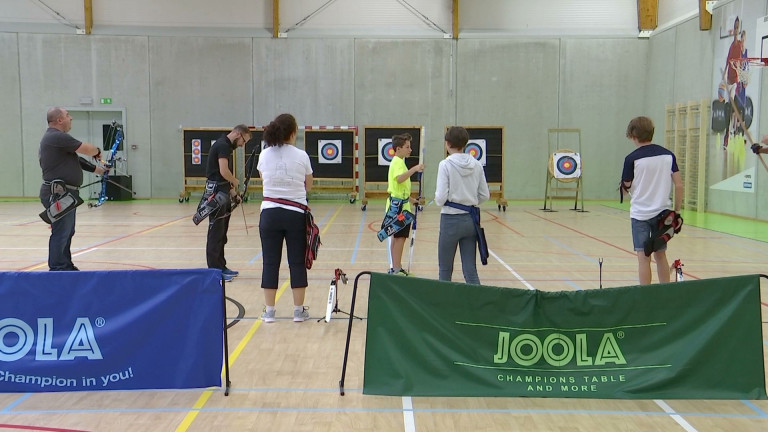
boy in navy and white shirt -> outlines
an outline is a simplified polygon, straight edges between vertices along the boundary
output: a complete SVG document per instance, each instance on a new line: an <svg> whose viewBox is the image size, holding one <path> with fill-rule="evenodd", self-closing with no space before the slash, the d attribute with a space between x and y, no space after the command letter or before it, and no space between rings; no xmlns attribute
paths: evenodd
<svg viewBox="0 0 768 432"><path fill-rule="evenodd" d="M638 147L625 158L622 176L621 188L631 196L630 212L632 227L633 245L638 257L639 284L646 285L651 283L651 258L645 254L644 246L659 222L658 217L660 213L670 208L671 204L670 193L674 184L674 211L679 215L683 197L683 184L681 174L678 168L675 155L664 147L651 143L654 133L653 121L647 117L637 117L631 120L627 128L626 136ZM666 244L652 253L656 263L659 282L665 283L670 281L669 265L666 255Z"/></svg>

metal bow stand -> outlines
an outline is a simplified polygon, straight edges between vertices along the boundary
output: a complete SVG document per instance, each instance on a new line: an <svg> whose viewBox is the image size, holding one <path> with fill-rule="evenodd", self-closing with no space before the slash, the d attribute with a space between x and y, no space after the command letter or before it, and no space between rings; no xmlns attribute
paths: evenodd
<svg viewBox="0 0 768 432"><path fill-rule="evenodd" d="M342 310L338 306L338 282L340 281L346 285L348 281L347 276L341 268L336 268L334 272L334 278L331 280L330 285L328 302L328 306L325 317L318 318L317 322L323 321L330 322L331 316L334 313L341 313L353 318L362 320L362 318Z"/></svg>

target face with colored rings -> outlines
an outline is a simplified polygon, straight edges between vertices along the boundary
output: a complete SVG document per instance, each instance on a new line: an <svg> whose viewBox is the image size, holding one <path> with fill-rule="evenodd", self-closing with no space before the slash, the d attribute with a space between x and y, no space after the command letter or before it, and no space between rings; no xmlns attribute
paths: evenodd
<svg viewBox="0 0 768 432"><path fill-rule="evenodd" d="M470 139L464 149L464 152L471 155L475 159L479 161L484 167L486 164L486 139Z"/></svg>
<svg viewBox="0 0 768 432"><path fill-rule="evenodd" d="M567 156L559 159L557 165L558 171L565 175L572 175L576 170L578 165L573 157Z"/></svg>
<svg viewBox="0 0 768 432"><path fill-rule="evenodd" d="M378 141L379 152L378 157L378 165L382 166L386 165L390 165L395 155L395 150L393 147L391 138L379 138Z"/></svg>
<svg viewBox="0 0 768 432"><path fill-rule="evenodd" d="M342 162L341 157L341 144L342 144L340 140L318 140L318 159L320 163L336 163L340 164Z"/></svg>
<svg viewBox="0 0 768 432"><path fill-rule="evenodd" d="M553 158L554 166L554 176L557 178L577 178L581 176L580 161L580 155L577 153L555 153Z"/></svg>

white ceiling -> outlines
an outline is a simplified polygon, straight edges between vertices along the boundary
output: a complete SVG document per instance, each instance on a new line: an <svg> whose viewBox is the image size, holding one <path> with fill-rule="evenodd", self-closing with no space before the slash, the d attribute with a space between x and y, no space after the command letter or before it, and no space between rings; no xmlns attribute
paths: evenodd
<svg viewBox="0 0 768 432"><path fill-rule="evenodd" d="M460 35L466 37L491 34L517 36L528 35L637 36L637 0L460 0ZM452 32L452 0L280 0L280 31L292 35L351 35L436 36ZM160 29L183 28L204 34L213 29L236 29L270 35L272 26L272 0L130 0L93 0L93 34L112 34L124 32L132 34L152 34ZM84 13L83 0L0 0L0 31L37 32L71 32L76 27L84 28ZM694 0L659 0L659 27L698 15L698 2Z"/></svg>

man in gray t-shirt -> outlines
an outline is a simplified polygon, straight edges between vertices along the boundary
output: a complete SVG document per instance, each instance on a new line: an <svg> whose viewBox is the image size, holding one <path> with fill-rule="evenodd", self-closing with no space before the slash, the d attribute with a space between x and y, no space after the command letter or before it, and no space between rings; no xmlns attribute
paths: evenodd
<svg viewBox="0 0 768 432"><path fill-rule="evenodd" d="M39 155L39 160L42 171L43 183L40 189L40 195L41 202L46 209L51 205L51 181L60 180L66 183L69 193L79 197L78 189L83 179L82 169L102 175L106 168L91 164L79 158L78 153L98 159L101 153L99 148L91 144L79 141L67 133L71 130L72 119L67 110L59 107L48 109L47 116L48 128L40 142ZM48 266L51 271L58 271L79 270L72 262L70 249L75 230L75 219L76 210L73 210L52 223L49 244Z"/></svg>

